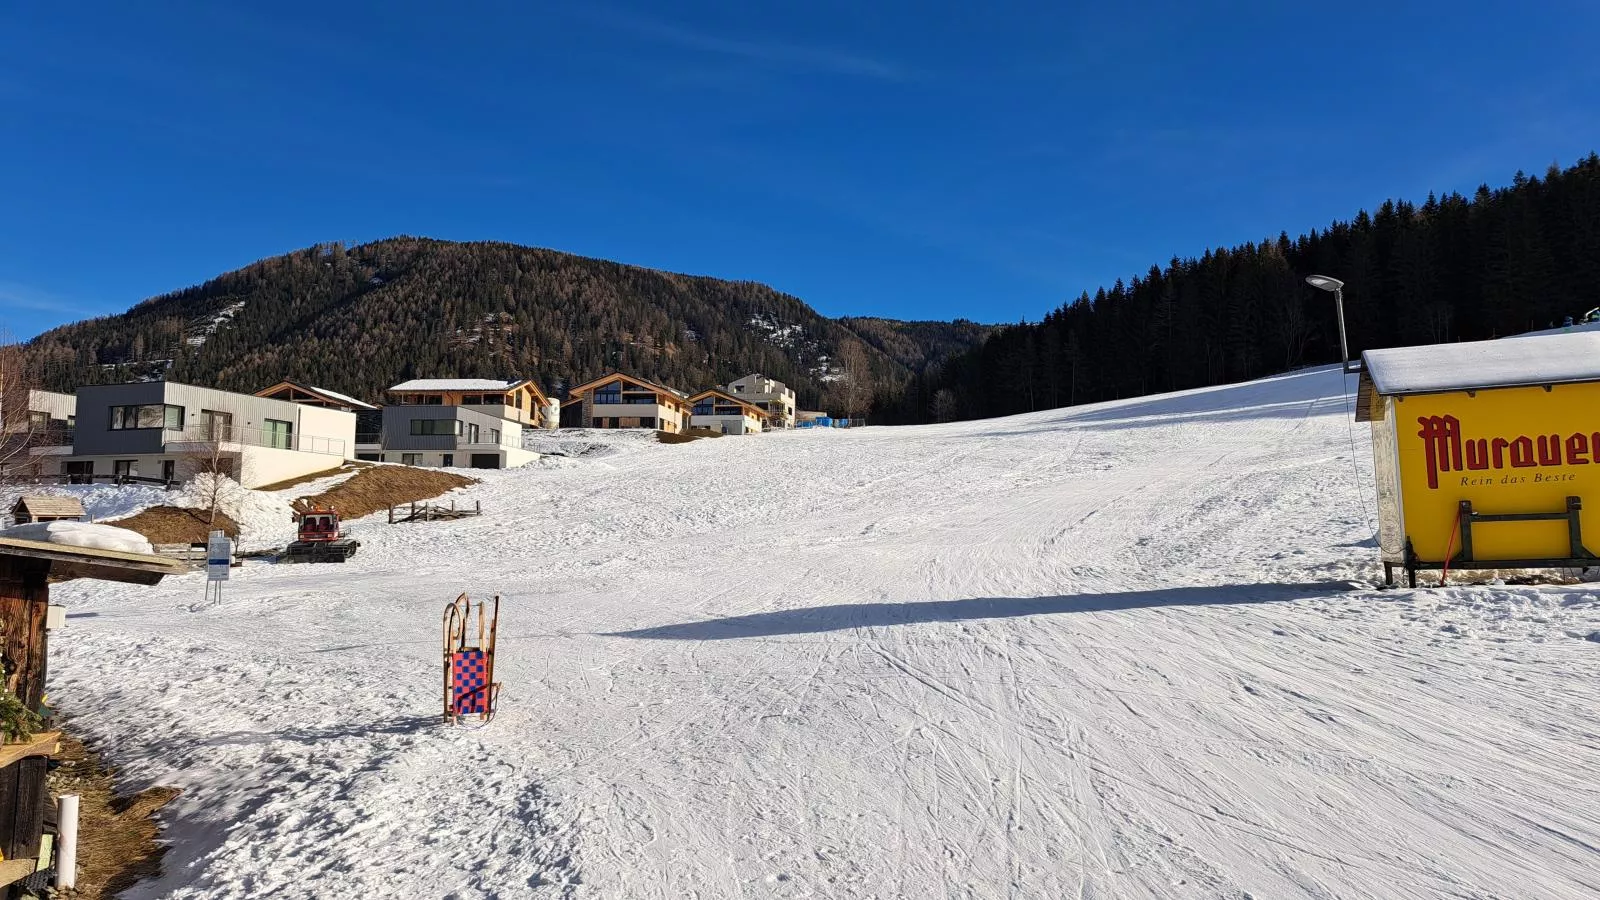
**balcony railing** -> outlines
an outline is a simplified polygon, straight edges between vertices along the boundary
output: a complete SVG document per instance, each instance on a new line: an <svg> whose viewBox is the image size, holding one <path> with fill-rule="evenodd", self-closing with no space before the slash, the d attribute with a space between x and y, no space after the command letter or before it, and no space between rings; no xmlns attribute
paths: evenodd
<svg viewBox="0 0 1600 900"><path fill-rule="evenodd" d="M163 444L205 444L218 443L224 445L234 444L340 456L346 455L346 443L343 439L296 433L286 433L265 429L225 426L201 427L178 430L164 430Z"/></svg>

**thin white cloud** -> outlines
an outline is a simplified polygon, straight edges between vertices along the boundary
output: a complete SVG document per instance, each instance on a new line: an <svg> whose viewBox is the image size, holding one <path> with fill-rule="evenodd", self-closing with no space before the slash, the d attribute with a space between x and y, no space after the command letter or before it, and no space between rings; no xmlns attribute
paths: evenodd
<svg viewBox="0 0 1600 900"><path fill-rule="evenodd" d="M81 310L81 306L29 287L11 282L0 282L0 311L9 310L25 310L66 313L75 313Z"/></svg>
<svg viewBox="0 0 1600 900"><path fill-rule="evenodd" d="M596 23L644 38L694 51L749 60L769 65L803 71L897 82L911 81L917 74L899 63L830 48L771 40L724 36L617 9L591 11L589 18Z"/></svg>

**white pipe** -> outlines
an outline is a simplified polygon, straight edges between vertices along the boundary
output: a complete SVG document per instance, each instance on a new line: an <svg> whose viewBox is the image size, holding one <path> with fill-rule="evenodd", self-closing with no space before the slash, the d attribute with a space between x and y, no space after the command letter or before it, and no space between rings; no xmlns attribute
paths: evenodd
<svg viewBox="0 0 1600 900"><path fill-rule="evenodd" d="M75 888L76 874L76 859L79 812L79 795L67 794L59 796L58 821L58 840L55 888Z"/></svg>

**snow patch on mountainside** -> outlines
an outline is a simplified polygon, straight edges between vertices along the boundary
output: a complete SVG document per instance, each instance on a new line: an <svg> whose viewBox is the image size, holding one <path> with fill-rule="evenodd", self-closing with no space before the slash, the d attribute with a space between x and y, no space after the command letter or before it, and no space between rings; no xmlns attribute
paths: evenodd
<svg viewBox="0 0 1600 900"><path fill-rule="evenodd" d="M229 304L207 317L191 322L186 329L185 343L191 347L199 347L204 345L208 339L233 320L246 307L246 301L241 300Z"/></svg>

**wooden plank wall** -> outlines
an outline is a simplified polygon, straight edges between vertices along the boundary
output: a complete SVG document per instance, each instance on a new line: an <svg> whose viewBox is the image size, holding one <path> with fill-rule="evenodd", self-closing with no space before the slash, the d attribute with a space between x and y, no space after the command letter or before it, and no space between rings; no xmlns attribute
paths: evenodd
<svg viewBox="0 0 1600 900"><path fill-rule="evenodd" d="M48 561L0 555L0 623L4 623L0 643L6 688L31 708L38 709L44 693L47 655L45 622L48 603ZM28 757L0 770L0 850L7 860L37 856L49 797L46 782L47 756Z"/></svg>

